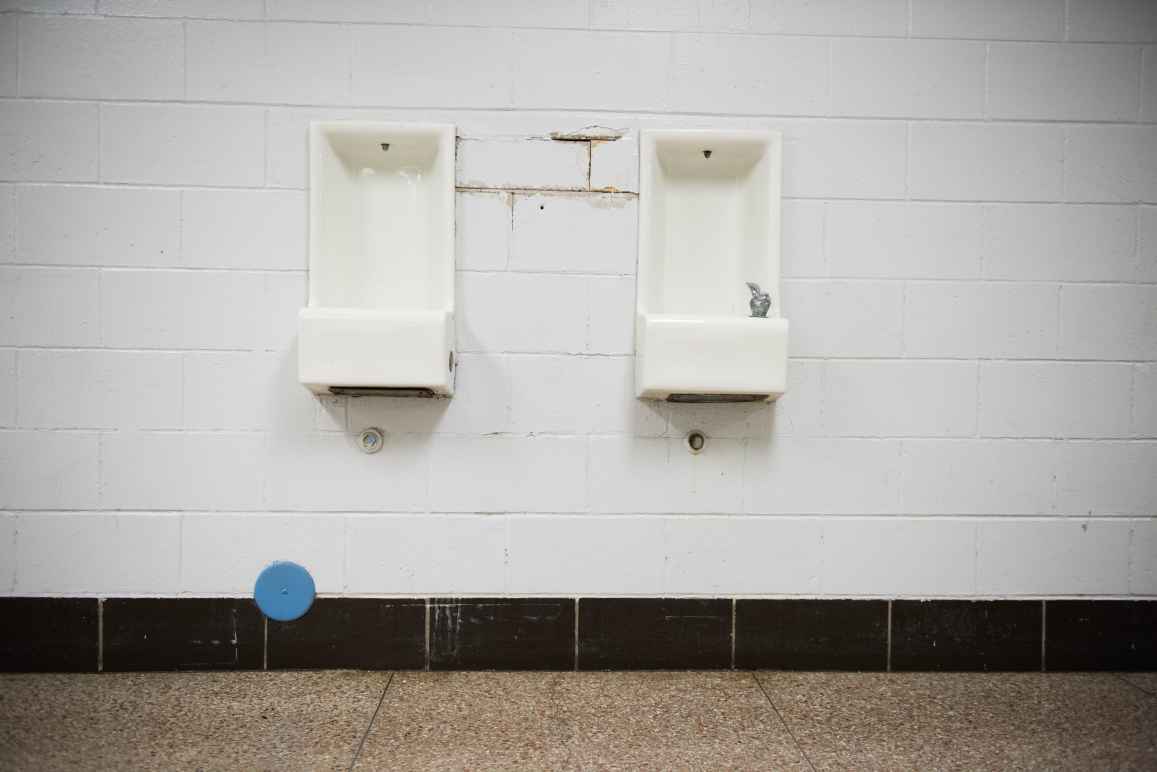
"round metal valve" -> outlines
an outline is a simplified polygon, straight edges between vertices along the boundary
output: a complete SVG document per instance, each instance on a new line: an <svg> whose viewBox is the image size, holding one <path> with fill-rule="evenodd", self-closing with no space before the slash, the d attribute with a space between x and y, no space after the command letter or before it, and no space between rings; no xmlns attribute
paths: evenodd
<svg viewBox="0 0 1157 772"><path fill-rule="evenodd" d="M364 453L371 454L376 453L380 451L384 443L384 437L383 432L379 429L371 427L363 430L359 436L359 446Z"/></svg>

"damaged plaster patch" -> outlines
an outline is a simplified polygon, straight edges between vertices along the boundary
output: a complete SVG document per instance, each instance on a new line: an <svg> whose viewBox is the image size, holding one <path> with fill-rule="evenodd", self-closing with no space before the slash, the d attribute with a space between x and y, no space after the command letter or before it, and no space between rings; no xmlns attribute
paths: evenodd
<svg viewBox="0 0 1157 772"><path fill-rule="evenodd" d="M630 194L638 194L638 143L633 135L624 135L617 141L591 140L589 144L591 158L588 181L588 188L593 191Z"/></svg>
<svg viewBox="0 0 1157 772"><path fill-rule="evenodd" d="M568 132L562 131L551 132L549 136L551 140L576 142L591 141L615 141L622 138L625 134L624 130L594 125L590 125L577 130Z"/></svg>
<svg viewBox="0 0 1157 772"><path fill-rule="evenodd" d="M633 198L632 194L618 194L614 192L591 191L596 194L590 197L590 202L593 207L597 209L621 209L628 205Z"/></svg>

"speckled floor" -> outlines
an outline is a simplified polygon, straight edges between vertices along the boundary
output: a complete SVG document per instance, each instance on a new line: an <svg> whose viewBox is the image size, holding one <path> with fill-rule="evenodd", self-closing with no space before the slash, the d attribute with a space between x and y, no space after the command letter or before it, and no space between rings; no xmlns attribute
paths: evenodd
<svg viewBox="0 0 1157 772"><path fill-rule="evenodd" d="M331 672L0 675L0 769L567 769L1104 769L1157 769L1157 674L899 674L743 672L653 673L377 673Z"/></svg>

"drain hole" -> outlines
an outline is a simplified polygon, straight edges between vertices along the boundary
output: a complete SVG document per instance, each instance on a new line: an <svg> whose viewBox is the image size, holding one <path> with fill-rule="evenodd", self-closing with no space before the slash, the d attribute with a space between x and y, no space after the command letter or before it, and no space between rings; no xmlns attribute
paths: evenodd
<svg viewBox="0 0 1157 772"><path fill-rule="evenodd" d="M701 452L705 446L706 438L702 432L698 431L691 431L686 438L686 442L689 450L694 454Z"/></svg>
<svg viewBox="0 0 1157 772"><path fill-rule="evenodd" d="M384 436L381 430L375 427L371 427L363 430L359 435L358 441L361 449L364 453L370 454L374 454L380 451L384 443Z"/></svg>

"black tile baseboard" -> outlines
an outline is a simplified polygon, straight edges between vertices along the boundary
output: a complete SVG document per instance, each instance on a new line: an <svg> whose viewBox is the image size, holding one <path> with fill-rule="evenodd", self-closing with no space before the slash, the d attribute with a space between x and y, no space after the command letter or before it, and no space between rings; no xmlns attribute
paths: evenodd
<svg viewBox="0 0 1157 772"><path fill-rule="evenodd" d="M1157 601L1124 601L1073 600L1046 602L1045 666L1050 671L1112 670L1117 671L1157 670Z"/></svg>
<svg viewBox="0 0 1157 772"><path fill-rule="evenodd" d="M72 598L0 597L0 672L74 672L162 670L297 669L566 670L634 669L929 670L954 671L1046 670L1157 670L1157 600L929 600L618 598L318 598L306 616L288 624L265 619L250 598Z"/></svg>
<svg viewBox="0 0 1157 772"><path fill-rule="evenodd" d="M198 670L250 670L263 668L264 636L264 617L251 599L230 598L151 598L147 599L108 599L103 602L103 669L107 671Z"/></svg>
<svg viewBox="0 0 1157 772"><path fill-rule="evenodd" d="M619 598L591 598L579 600L578 649L578 669L586 670L641 669L725 669L731 666L732 601L727 599Z"/></svg>
<svg viewBox="0 0 1157 772"><path fill-rule="evenodd" d="M426 659L426 601L422 599L318 598L304 617L290 622L267 620L267 669L359 669L364 670L423 669Z"/></svg>
<svg viewBox="0 0 1157 772"><path fill-rule="evenodd" d="M788 600L741 600L736 601L735 638L735 667L739 669L876 671L887 669L888 602L881 600L818 600L814 599Z"/></svg>
<svg viewBox="0 0 1157 772"><path fill-rule="evenodd" d="M574 670L575 599L506 598L433 600L430 605L429 636L429 669L436 670Z"/></svg>
<svg viewBox="0 0 1157 772"><path fill-rule="evenodd" d="M939 600L919 601L898 600L892 603L891 638L891 669L898 671L1039 671L1041 667L1042 637L1042 601L996 601Z"/></svg>
<svg viewBox="0 0 1157 772"><path fill-rule="evenodd" d="M0 672L92 672L98 669L99 649L99 601L94 598L45 598L4 597L0 601Z"/></svg>

